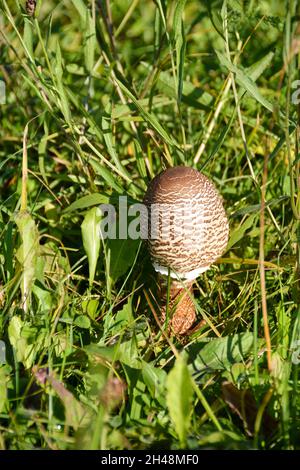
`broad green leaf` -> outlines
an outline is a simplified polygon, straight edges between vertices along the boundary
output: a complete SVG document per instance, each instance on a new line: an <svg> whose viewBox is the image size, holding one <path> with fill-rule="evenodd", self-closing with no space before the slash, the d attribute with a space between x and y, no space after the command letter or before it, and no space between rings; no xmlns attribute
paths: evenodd
<svg viewBox="0 0 300 470"><path fill-rule="evenodd" d="M190 346L188 349L190 358L192 362L189 365L189 369L194 373L200 373L205 371L224 370L230 370L233 364L245 361L253 349L254 341L254 335L250 332L233 334L223 338L216 338L203 345L199 344Z"/></svg>
<svg viewBox="0 0 300 470"><path fill-rule="evenodd" d="M46 287L41 284L39 285L38 286L37 283L33 285L32 290L34 296L38 299L40 307L41 308L43 312L50 312L53 302L51 291L47 290Z"/></svg>
<svg viewBox="0 0 300 470"><path fill-rule="evenodd" d="M261 94L258 88L250 77L246 75L246 73L232 63L222 54L218 51L215 51L221 64L226 67L229 71L235 73L236 79L240 86L242 86L247 92L267 109L273 113L273 105L265 98Z"/></svg>
<svg viewBox="0 0 300 470"><path fill-rule="evenodd" d="M231 232L230 238L227 246L227 250L230 250L236 243L242 239L245 234L245 233L249 228L253 227L255 220L257 217L257 213L253 213L255 214L250 215L241 225Z"/></svg>
<svg viewBox="0 0 300 470"><path fill-rule="evenodd" d="M112 317L110 322L106 325L106 331L111 335L117 334L118 333L120 334L128 324L129 323L133 321L132 308L132 300L133 299L129 298L128 302Z"/></svg>
<svg viewBox="0 0 300 470"><path fill-rule="evenodd" d="M123 364L123 368L126 376L126 381L128 385L128 389L130 409L130 420L139 420L143 412L143 402L147 397L145 392L146 388L145 384L142 379L141 374L141 370L134 367L134 366L127 364Z"/></svg>
<svg viewBox="0 0 300 470"><path fill-rule="evenodd" d="M244 14L244 7L243 3L239 0L229 0L228 5L229 3L230 8L238 12L242 15Z"/></svg>
<svg viewBox="0 0 300 470"><path fill-rule="evenodd" d="M21 283L21 288L23 303L23 307L26 311L30 303L31 291L35 276L35 272L39 250L39 235L38 230L34 221L30 214L26 211L21 211L15 216L15 221L20 235L21 243L16 254L17 259L20 264L22 272Z"/></svg>
<svg viewBox="0 0 300 470"><path fill-rule="evenodd" d="M8 328L8 332L9 340L15 351L16 358L18 362L22 362L27 370L33 365L33 361L35 354L35 344L28 344L27 337L22 336L22 332L24 324L20 317L14 316L10 321Z"/></svg>
<svg viewBox="0 0 300 470"><path fill-rule="evenodd" d="M14 315L10 321L8 328L8 334L11 345L16 349L21 336L21 329L23 325L23 322L20 317Z"/></svg>
<svg viewBox="0 0 300 470"><path fill-rule="evenodd" d="M98 344L92 343L83 348L86 353L93 358L97 358L104 359L111 362L118 360L117 352L118 352L115 346L99 346Z"/></svg>
<svg viewBox="0 0 300 470"><path fill-rule="evenodd" d="M61 357L65 354L68 354L68 352L71 349L68 337L62 330L61 332L59 332L52 338L51 345L53 345L55 353L57 357Z"/></svg>
<svg viewBox="0 0 300 470"><path fill-rule="evenodd" d="M83 300L81 304L83 312L84 313L94 320L96 318L98 310L99 302L99 300L94 298L90 298L92 299Z"/></svg>
<svg viewBox="0 0 300 470"><path fill-rule="evenodd" d="M110 251L110 276L113 282L116 282L121 276L127 272L130 267L132 267L134 261L140 244L140 240L124 239L126 240L118 239L109 239L108 242L108 247Z"/></svg>
<svg viewBox="0 0 300 470"><path fill-rule="evenodd" d="M141 360L135 337L133 337L128 341L122 341L118 344L117 349L118 360L124 365L125 364L129 366L134 368L139 369L142 367Z"/></svg>
<svg viewBox="0 0 300 470"><path fill-rule="evenodd" d="M84 248L88 258L89 268L89 285L91 286L94 280L97 262L98 260L100 248L100 235L99 230L101 218L101 214L100 209L94 207L89 210L86 214L82 223L81 227L83 243Z"/></svg>
<svg viewBox="0 0 300 470"><path fill-rule="evenodd" d="M119 361L123 364L125 364L140 370L142 366L141 359L140 359L135 337L133 337L127 341L123 340L120 335L120 340L113 346L93 344L88 345L83 348L91 357L95 357L104 358L110 362L114 362Z"/></svg>
<svg viewBox="0 0 300 470"><path fill-rule="evenodd" d="M107 360L105 364L101 362L99 362L98 358L90 356L89 359L89 363L88 370L85 377L86 388L86 392L89 399L90 399L94 402L99 400L100 393L107 381L108 369Z"/></svg>
<svg viewBox="0 0 300 470"><path fill-rule="evenodd" d="M142 373L143 379L152 397L158 401L161 406L165 408L166 406L165 389L165 385L167 376L166 372L162 369L154 366L154 364L142 361Z"/></svg>
<svg viewBox="0 0 300 470"><path fill-rule="evenodd" d="M94 170L97 175L101 176L103 179L109 186L120 194L124 193L124 189L118 183L115 175L111 173L111 171L106 167L94 159L90 159L90 163Z"/></svg>
<svg viewBox="0 0 300 470"><path fill-rule="evenodd" d="M9 366L7 365L0 365L0 413L4 412L5 406L7 401L10 378L11 371Z"/></svg>
<svg viewBox="0 0 300 470"><path fill-rule="evenodd" d="M90 357L95 358L105 359L106 361L113 362L119 361L137 369L141 369L142 365L139 355L136 342L136 338L134 337L127 341L122 340L122 336L119 341L113 346L101 345L96 344L92 343L88 345L83 348Z"/></svg>
<svg viewBox="0 0 300 470"><path fill-rule="evenodd" d="M166 382L166 399L170 417L173 423L182 448L186 445L186 439L190 424L192 407L193 391L192 380L184 357L180 356L176 359L174 366L168 375Z"/></svg>
<svg viewBox="0 0 300 470"><path fill-rule="evenodd" d="M264 56L264 57L253 64L245 70L245 71L252 80L255 81L259 78L262 74L270 65L274 57L274 52L269 52L269 53Z"/></svg>
<svg viewBox="0 0 300 470"><path fill-rule="evenodd" d="M91 323L89 317L85 315L80 315L75 318L74 323L77 326L84 329L89 329L91 325Z"/></svg>
<svg viewBox="0 0 300 470"><path fill-rule="evenodd" d="M80 198L73 202L70 206L65 209L64 208L64 213L66 213L83 209L85 209L89 207L102 204L106 204L110 201L108 196L97 193L93 193L86 196L84 196Z"/></svg>

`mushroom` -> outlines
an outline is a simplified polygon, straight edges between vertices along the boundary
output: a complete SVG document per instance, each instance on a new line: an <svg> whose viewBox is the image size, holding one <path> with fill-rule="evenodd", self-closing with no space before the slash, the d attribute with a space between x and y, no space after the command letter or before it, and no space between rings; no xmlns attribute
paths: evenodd
<svg viewBox="0 0 300 470"><path fill-rule="evenodd" d="M180 166L167 169L154 178L150 183L144 198L144 202L148 209L147 234L149 250L154 268L163 280L162 293L164 304L161 311L161 320L166 321L166 277L170 274L171 281L169 293L169 310L171 315L169 325L172 332L176 335L186 334L193 324L196 318L193 296L193 284L195 279L209 268L224 251L228 242L229 228L228 221L223 207L222 200L215 186L206 176L194 169L189 167Z"/></svg>

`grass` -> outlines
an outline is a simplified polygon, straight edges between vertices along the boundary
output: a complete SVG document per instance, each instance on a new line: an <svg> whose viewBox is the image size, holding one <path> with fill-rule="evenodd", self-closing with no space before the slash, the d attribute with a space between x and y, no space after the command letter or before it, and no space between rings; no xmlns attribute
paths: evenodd
<svg viewBox="0 0 300 470"><path fill-rule="evenodd" d="M0 448L5 449L202 449L299 449L300 411L299 391L300 297L299 274L300 213L299 120L298 91L300 2L296 1L162 1L138 0L37 2L35 17L27 14L24 3L1 0L0 21L0 78L6 85L6 102L0 105L0 338L6 354L0 366ZM206 323L192 335L179 339L168 337L157 329L157 281L145 244L137 240L100 240L96 235L100 220L97 205L110 202L117 206L119 196L128 196L130 204L142 199L149 180L166 167L182 164L197 167L213 180L222 195L230 223L230 238L226 254L208 271L198 278L195 288L198 323L204 318Z"/></svg>

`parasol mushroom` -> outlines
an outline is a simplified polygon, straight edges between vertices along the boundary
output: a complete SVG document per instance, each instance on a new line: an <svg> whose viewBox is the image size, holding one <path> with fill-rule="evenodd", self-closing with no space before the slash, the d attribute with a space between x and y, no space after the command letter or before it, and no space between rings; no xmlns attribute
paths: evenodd
<svg viewBox="0 0 300 470"><path fill-rule="evenodd" d="M179 335L184 334L190 329L196 318L195 308L193 298L193 282L199 275L207 270L225 250L228 240L229 226L220 195L214 185L205 175L190 167L179 166L165 170L151 181L143 201L148 208L148 245L154 268L165 279L169 274L171 278L169 308L172 315L169 325L174 334ZM166 305L163 305L160 318L164 321L166 316ZM164 285L163 292L164 302L166 299L166 288Z"/></svg>

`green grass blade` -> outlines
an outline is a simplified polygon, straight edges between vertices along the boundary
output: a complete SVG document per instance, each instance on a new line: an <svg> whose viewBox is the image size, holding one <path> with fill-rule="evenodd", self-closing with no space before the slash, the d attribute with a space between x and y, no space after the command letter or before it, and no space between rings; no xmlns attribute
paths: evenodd
<svg viewBox="0 0 300 470"><path fill-rule="evenodd" d="M100 251L100 236L99 229L101 218L101 214L98 208L95 207L90 209L86 214L82 223L81 226L83 245L88 258L89 268L89 282L90 288L94 281L97 263Z"/></svg>
<svg viewBox="0 0 300 470"><path fill-rule="evenodd" d="M258 102L267 109L273 113L273 107L272 103L267 100L267 99L263 97L258 88L250 77L246 75L246 73L239 68L233 64L222 54L216 50L217 56L221 64L225 67L231 72L232 72L236 75L236 79L240 86L241 86Z"/></svg>
<svg viewBox="0 0 300 470"><path fill-rule="evenodd" d="M180 356L175 361L175 365L169 373L166 382L166 395L168 410L176 431L182 448L186 447L187 434L190 426L193 395L193 388L191 379L184 357Z"/></svg>

